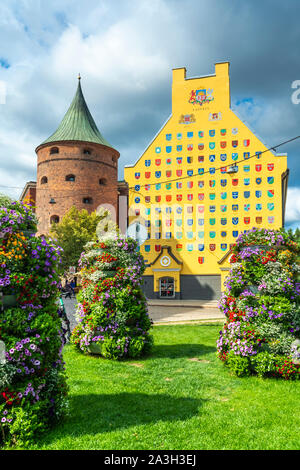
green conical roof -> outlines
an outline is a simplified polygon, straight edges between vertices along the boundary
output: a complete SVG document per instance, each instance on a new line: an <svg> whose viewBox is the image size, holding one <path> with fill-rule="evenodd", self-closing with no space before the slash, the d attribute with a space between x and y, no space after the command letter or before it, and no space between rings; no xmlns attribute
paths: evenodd
<svg viewBox="0 0 300 470"><path fill-rule="evenodd" d="M82 141L101 144L110 147L111 146L104 138L99 131L91 114L88 108L83 95L79 75L78 80L78 85L76 93L72 102L68 110L56 131L46 140L41 145L49 143L63 141Z"/></svg>

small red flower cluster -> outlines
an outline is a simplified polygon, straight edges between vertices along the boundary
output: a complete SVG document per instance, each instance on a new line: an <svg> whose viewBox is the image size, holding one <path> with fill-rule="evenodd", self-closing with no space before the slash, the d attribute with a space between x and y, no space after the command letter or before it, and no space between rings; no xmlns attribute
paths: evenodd
<svg viewBox="0 0 300 470"><path fill-rule="evenodd" d="M115 287L118 283L120 281L123 279L125 273L125 269L123 268L117 267L116 270L116 275L113 277L106 278L102 280L102 281L95 285L94 290L93 302L98 302L102 293L108 290L112 287Z"/></svg>
<svg viewBox="0 0 300 470"><path fill-rule="evenodd" d="M228 295L226 299L226 306L229 306L227 307L232 308L232 306L236 307L236 298L231 295Z"/></svg>
<svg viewBox="0 0 300 470"><path fill-rule="evenodd" d="M266 342L265 338L261 338L260 335L258 335L257 331L252 329L253 330L249 329L245 331L245 336L248 340L252 340L257 342L258 345L264 342Z"/></svg>
<svg viewBox="0 0 300 470"><path fill-rule="evenodd" d="M245 315L243 311L239 309L237 309L236 302L236 298L230 295L228 295L225 304L227 308L228 306L228 311L226 314L226 316L230 322L239 321L245 316L243 315Z"/></svg>
<svg viewBox="0 0 300 470"><path fill-rule="evenodd" d="M222 362L226 362L228 353L227 353L223 351L224 352L220 352L218 356L219 358Z"/></svg>
<svg viewBox="0 0 300 470"><path fill-rule="evenodd" d="M237 258L236 254L233 254L230 259L230 263L232 264L237 262L238 260L238 256Z"/></svg>
<svg viewBox="0 0 300 470"><path fill-rule="evenodd" d="M243 311L241 310L232 310L230 311L229 311L227 316L228 316L230 322L240 321L245 315Z"/></svg>
<svg viewBox="0 0 300 470"><path fill-rule="evenodd" d="M6 404L10 406L13 405L13 402L16 401L18 405L20 402L20 398L17 397L13 392L9 392L7 387L3 392L1 392L2 397L5 399L6 403Z"/></svg>
<svg viewBox="0 0 300 470"><path fill-rule="evenodd" d="M299 365L294 363L290 360L285 360L283 364L276 364L276 369L279 374L285 379L287 380L292 378L296 378L296 375L300 373L299 366Z"/></svg>
<svg viewBox="0 0 300 470"><path fill-rule="evenodd" d="M33 290L32 286L27 285L30 283L25 282L23 286L22 290L19 295L18 300L22 305L34 303L37 299L39 296L37 292L33 292Z"/></svg>
<svg viewBox="0 0 300 470"><path fill-rule="evenodd" d="M276 252L275 250L271 250L266 253L266 255L261 257L261 263L264 265L268 263L269 261L274 262L276 262L277 261Z"/></svg>
<svg viewBox="0 0 300 470"><path fill-rule="evenodd" d="M108 253L103 253L102 255L97 257L96 260L105 263L112 263L118 260L114 257Z"/></svg>

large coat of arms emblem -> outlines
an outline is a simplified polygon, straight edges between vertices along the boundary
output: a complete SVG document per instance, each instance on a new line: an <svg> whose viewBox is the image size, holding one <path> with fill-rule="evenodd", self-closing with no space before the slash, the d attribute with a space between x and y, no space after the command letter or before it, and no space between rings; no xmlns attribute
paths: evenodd
<svg viewBox="0 0 300 470"><path fill-rule="evenodd" d="M214 99L213 95L212 97L213 91L212 89L202 89L198 90L192 90L191 93L189 100L189 103L194 104L198 104L201 106L206 103L208 103L214 100Z"/></svg>

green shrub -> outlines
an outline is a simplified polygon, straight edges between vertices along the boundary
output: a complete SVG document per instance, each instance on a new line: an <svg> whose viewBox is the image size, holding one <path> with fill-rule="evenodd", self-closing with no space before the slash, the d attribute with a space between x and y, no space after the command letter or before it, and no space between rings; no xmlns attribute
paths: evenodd
<svg viewBox="0 0 300 470"><path fill-rule="evenodd" d="M235 375L239 377L248 376L250 375L250 361L248 357L244 357L239 355L237 355L232 351L228 353L226 363L230 369Z"/></svg>
<svg viewBox="0 0 300 470"><path fill-rule="evenodd" d="M266 351L260 353L255 356L251 357L250 362L251 360L251 366L253 370L258 376L263 377L265 376L268 377L276 375L276 356Z"/></svg>
<svg viewBox="0 0 300 470"><path fill-rule="evenodd" d="M33 442L36 435L46 431L47 427L45 422L41 403L36 403L32 405L26 405L15 407L12 412L8 415L7 420L11 419L12 420L9 426L6 426L9 422L2 424L2 430L4 442L10 437L10 443L19 447L25 448Z"/></svg>

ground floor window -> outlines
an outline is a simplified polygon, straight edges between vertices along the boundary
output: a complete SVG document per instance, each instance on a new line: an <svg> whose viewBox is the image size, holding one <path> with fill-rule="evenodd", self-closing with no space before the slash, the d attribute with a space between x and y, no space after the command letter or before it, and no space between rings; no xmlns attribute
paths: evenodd
<svg viewBox="0 0 300 470"><path fill-rule="evenodd" d="M175 296L175 282L174 278L170 277L163 277L165 278L161 278L159 282L160 284L160 297L163 298L174 298Z"/></svg>
<svg viewBox="0 0 300 470"><path fill-rule="evenodd" d="M51 225L53 223L59 223L59 219L60 220L58 215L53 215L50 217L50 221Z"/></svg>

